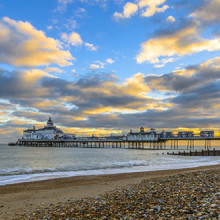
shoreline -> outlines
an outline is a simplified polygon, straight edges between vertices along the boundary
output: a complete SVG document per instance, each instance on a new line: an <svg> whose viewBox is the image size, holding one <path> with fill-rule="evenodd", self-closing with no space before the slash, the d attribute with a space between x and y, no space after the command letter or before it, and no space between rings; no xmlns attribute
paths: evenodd
<svg viewBox="0 0 220 220"><path fill-rule="evenodd" d="M124 187L135 184L139 184L141 181L146 180L171 176L184 173L188 173L196 171L200 171L216 169L220 169L220 164L216 164L218 165L202 166L198 167L168 170L150 171L142 172L126 173L102 175L80 176L69 177L44 180L40 181L20 183L0 186L0 217L4 219L13 219L16 215L20 215L26 212L33 211L40 207L46 207L71 200L81 199L87 197L92 197Z"/></svg>
<svg viewBox="0 0 220 220"><path fill-rule="evenodd" d="M23 183L28 183L44 181L57 179L72 178L77 177L92 176L113 175L128 174L137 173L141 173L157 171L170 170L177 170L195 168L203 166L214 166L220 164L220 161L214 161L216 162L211 161L207 162L207 160L204 165L202 165L203 161L198 162L200 163L194 164L184 164L178 165L175 169L170 166L166 166L163 168L153 167L155 168L150 168L144 167L140 169L139 170L128 167L117 168L101 169L88 170L70 171L46 172L38 173L34 173L17 175L7 176L2 176L3 180L4 178L8 178L10 179L0 181L0 187L3 186L18 184Z"/></svg>

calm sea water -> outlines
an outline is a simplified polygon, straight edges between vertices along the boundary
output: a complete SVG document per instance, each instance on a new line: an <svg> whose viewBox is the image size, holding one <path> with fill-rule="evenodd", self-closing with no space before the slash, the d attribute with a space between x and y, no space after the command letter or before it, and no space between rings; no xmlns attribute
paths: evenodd
<svg viewBox="0 0 220 220"><path fill-rule="evenodd" d="M54 178L74 176L108 174L134 172L159 170L185 168L207 165L217 164L220 163L220 157L193 157L173 156L165 154L168 151L156 150L113 149L95 149L85 148L87 149L79 148L60 148L38 147L19 147L9 146L5 144L0 144L0 185L41 180ZM215 149L220 149L218 145Z"/></svg>

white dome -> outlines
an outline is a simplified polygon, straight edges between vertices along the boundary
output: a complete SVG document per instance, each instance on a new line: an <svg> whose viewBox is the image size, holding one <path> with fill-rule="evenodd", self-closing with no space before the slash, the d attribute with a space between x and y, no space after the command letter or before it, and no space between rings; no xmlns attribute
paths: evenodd
<svg viewBox="0 0 220 220"><path fill-rule="evenodd" d="M47 126L49 127L53 127L54 125L53 121L52 120L50 116L47 122Z"/></svg>

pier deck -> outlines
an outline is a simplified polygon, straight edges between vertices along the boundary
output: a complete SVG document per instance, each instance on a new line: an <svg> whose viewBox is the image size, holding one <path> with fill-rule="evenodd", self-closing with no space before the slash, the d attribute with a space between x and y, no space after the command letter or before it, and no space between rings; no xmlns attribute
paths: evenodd
<svg viewBox="0 0 220 220"><path fill-rule="evenodd" d="M19 139L17 143L11 145L22 146L27 146L48 147L65 147L86 148L116 148L137 149L166 149L166 140L148 141L141 141L143 140L137 141L117 140L113 140L95 139L97 140L91 139L86 139L66 140L25 140Z"/></svg>
<svg viewBox="0 0 220 220"><path fill-rule="evenodd" d="M113 139L97 138L80 138L69 140L52 139L50 140L46 139L36 140L28 140L20 139L15 143L9 143L9 145L14 146L25 146L48 147L65 147L88 148L115 148L138 149L167 149L165 144L169 141L170 145L170 149L178 149L179 143L181 141L185 141L188 150L193 150L195 145L195 141L204 141L204 149L207 150L211 148L211 141L215 141L220 140L220 137L187 137L189 138L183 137L184 138L178 137L173 137L171 138L160 138L157 140L126 140L114 138Z"/></svg>

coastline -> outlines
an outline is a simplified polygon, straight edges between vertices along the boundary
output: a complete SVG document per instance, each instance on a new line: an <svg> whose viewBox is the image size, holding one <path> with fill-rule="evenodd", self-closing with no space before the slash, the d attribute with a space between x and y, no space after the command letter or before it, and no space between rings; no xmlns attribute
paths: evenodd
<svg viewBox="0 0 220 220"><path fill-rule="evenodd" d="M188 173L196 171L200 171L216 169L220 170L220 164L214 165L180 169L168 170L153 171L129 173L115 174L103 175L81 176L70 177L32 182L28 182L8 185L0 186L0 217L3 219L13 219L16 215L21 215L25 212L30 212L35 210L38 208L48 207L60 203L66 202L69 200L73 201L81 198L97 196L129 185L138 184L143 180L158 179L165 177L178 175L179 174Z"/></svg>

